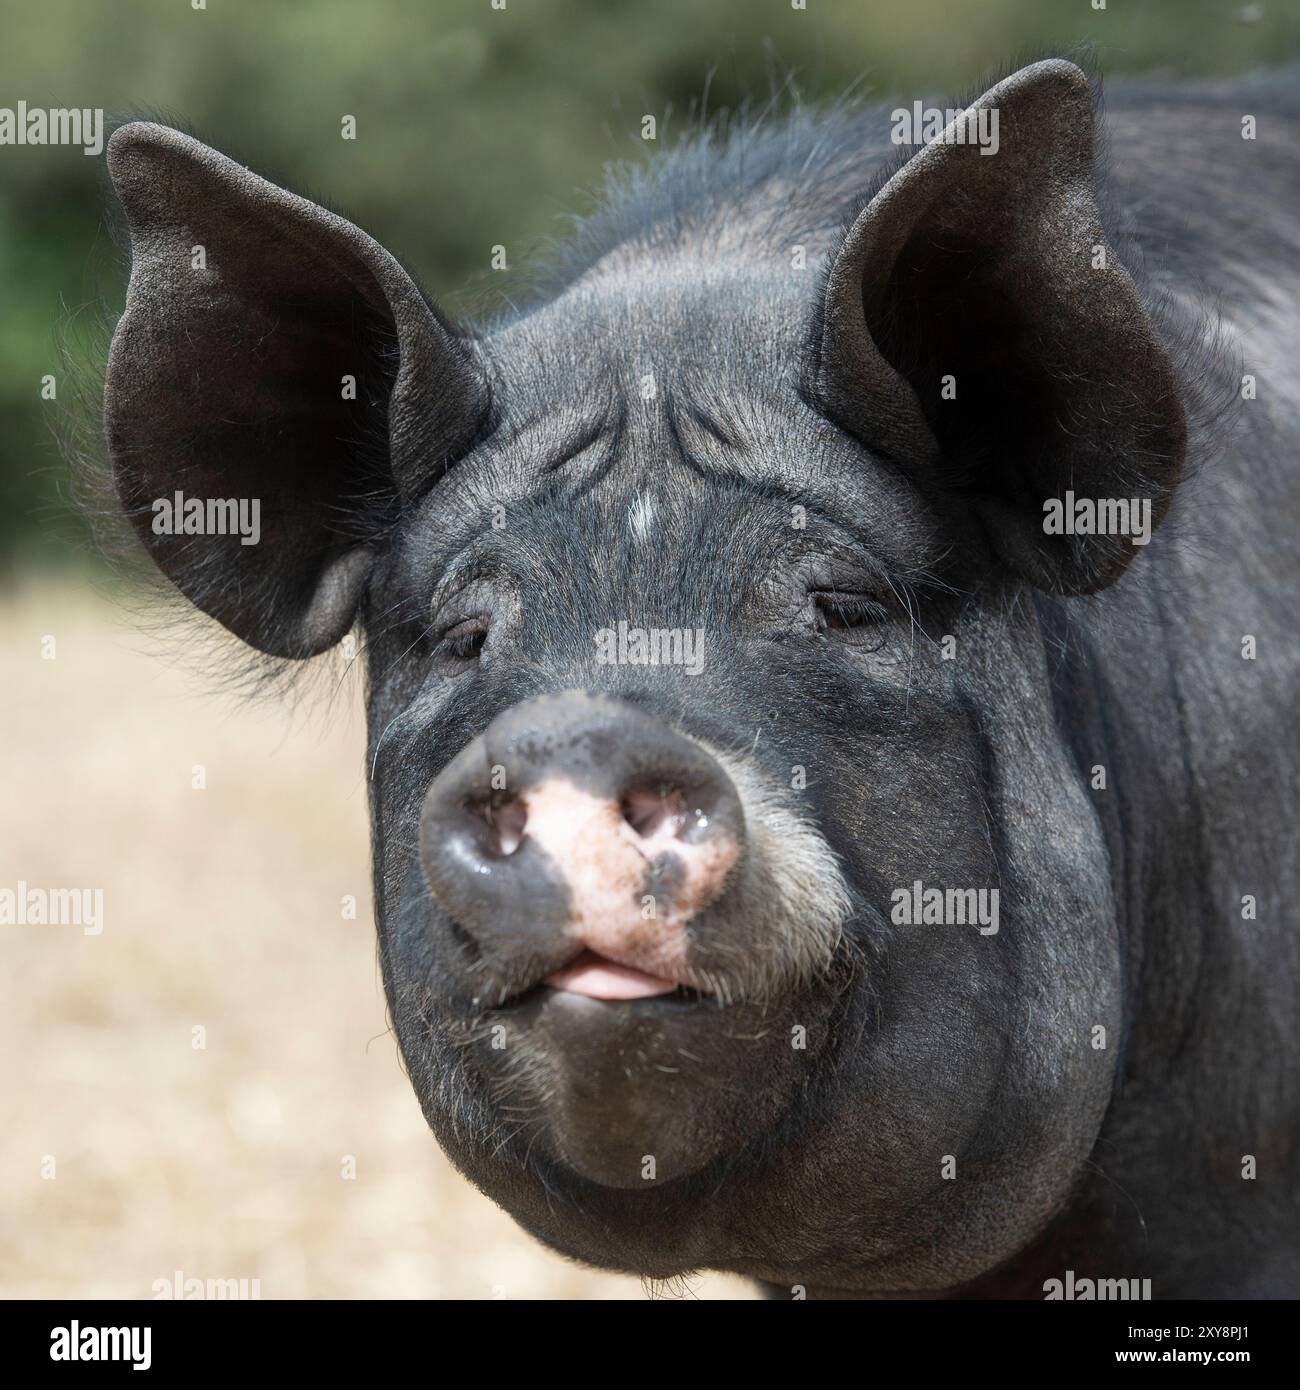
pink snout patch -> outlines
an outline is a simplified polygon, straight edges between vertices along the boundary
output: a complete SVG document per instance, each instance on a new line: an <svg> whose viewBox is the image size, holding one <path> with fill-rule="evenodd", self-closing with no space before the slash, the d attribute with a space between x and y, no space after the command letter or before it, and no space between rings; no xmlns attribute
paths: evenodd
<svg viewBox="0 0 1300 1390"><path fill-rule="evenodd" d="M733 835L719 831L680 838L688 829L707 830L707 822L677 794L632 793L619 800L595 796L563 778L550 778L521 795L523 816L516 832L533 840L567 882L572 910L563 932L587 948L585 953L545 982L553 987L602 999L633 999L668 993L687 979L688 923L719 895L741 851Z"/></svg>

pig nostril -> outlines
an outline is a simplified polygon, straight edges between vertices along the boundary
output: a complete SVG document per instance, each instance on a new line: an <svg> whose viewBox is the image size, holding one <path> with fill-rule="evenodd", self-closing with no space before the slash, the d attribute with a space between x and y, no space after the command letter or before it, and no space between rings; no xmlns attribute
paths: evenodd
<svg viewBox="0 0 1300 1390"><path fill-rule="evenodd" d="M668 823L672 834L678 834L686 821L685 796L679 789L668 786L632 789L623 795L620 806L624 820L642 837L649 839Z"/></svg>
<svg viewBox="0 0 1300 1390"><path fill-rule="evenodd" d="M489 830L489 849L491 853L504 857L512 855L522 842L527 821L527 806L518 796L501 799L481 799L469 803L467 809L485 822Z"/></svg>

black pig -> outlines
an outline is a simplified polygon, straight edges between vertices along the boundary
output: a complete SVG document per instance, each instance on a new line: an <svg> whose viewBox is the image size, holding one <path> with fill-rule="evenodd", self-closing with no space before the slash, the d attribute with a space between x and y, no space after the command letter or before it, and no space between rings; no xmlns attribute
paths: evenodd
<svg viewBox="0 0 1300 1390"><path fill-rule="evenodd" d="M451 327L388 252L358 228L168 127L129 123L111 139L110 172L131 229L132 279L108 360L104 423L119 499L158 567L190 601L264 655L306 661L360 627L366 651L375 886L384 983L410 1076L430 1124L457 1166L544 1243L592 1264L659 1277L703 1267L739 1271L787 1293L1042 1296L1059 1280L1149 1278L1155 1297L1300 1293L1297 1145L1297 601L1300 118L1294 76L1221 87L1115 89L1102 171L1093 90L1078 67L1052 59L1013 72L927 143L895 149L887 112L807 113L706 131L614 186L533 301L469 332ZM261 533L218 524L255 498Z"/></svg>

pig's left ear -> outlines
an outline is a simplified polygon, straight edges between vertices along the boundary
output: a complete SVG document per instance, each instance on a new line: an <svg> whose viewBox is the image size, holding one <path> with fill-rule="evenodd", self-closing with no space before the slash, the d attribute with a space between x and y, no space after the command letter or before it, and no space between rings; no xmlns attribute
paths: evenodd
<svg viewBox="0 0 1300 1390"><path fill-rule="evenodd" d="M961 495L982 520L1000 557L1031 583L1058 593L1088 593L1117 579L1135 552L1130 536L1046 535L1043 503L1072 490L1077 498L1150 498L1152 524L1163 518L1182 470L1187 430L1176 376L1130 278L1105 238L1094 191L1094 137L1091 93L1085 74L1067 61L1049 60L1021 69L981 97L940 140L927 145L897 171L858 215L830 266L823 309L816 386L826 411L873 449L912 472L919 483ZM996 112L997 151L984 154L976 138L992 135Z"/></svg>
<svg viewBox="0 0 1300 1390"><path fill-rule="evenodd" d="M469 347L447 328L397 261L361 229L313 203L287 192L179 131L135 122L116 131L107 151L110 174L130 225L132 262L126 306L112 339L104 401L105 429L119 497L152 559L187 598L248 643L276 656L306 657L327 649L348 632L365 589L377 536L471 442L488 403L488 387ZM257 504L261 532L254 544L229 526L241 501L249 522Z"/></svg>

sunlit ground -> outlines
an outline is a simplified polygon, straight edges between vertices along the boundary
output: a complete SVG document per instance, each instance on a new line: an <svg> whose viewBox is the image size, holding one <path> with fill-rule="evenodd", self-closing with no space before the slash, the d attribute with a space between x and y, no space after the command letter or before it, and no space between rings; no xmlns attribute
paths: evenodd
<svg viewBox="0 0 1300 1390"><path fill-rule="evenodd" d="M0 926L0 1294L7 1296L151 1297L156 1279L260 1279L261 1297L561 1298L748 1297L748 1285L722 1276L695 1276L684 1287L645 1289L638 1279L583 1270L543 1250L453 1171L428 1132L388 1031L370 916L362 724L355 682L310 713L267 700L251 706L206 693L196 675L89 592L68 585L33 588L0 601L0 887L103 887L103 934L88 937L74 926ZM357 897L357 920L342 917L344 895ZM191 788L196 764L205 769L206 791ZM42 657L44 638L55 638L54 660ZM341 1176L351 1155L356 1179Z"/></svg>

